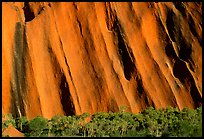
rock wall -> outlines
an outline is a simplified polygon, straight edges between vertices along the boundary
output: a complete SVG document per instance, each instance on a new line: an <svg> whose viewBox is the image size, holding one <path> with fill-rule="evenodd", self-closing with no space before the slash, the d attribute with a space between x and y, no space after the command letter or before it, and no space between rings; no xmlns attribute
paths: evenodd
<svg viewBox="0 0 204 139"><path fill-rule="evenodd" d="M185 107L194 108L202 105L202 10L202 4L198 2L98 2L2 2L2 109L3 113L12 113L14 117L23 115L28 118L32 118L39 115L49 118L57 114L72 115L87 112L92 113L100 111L118 111L120 107L124 105L128 106L127 110L136 113L150 106L157 108L162 108L170 106L177 107L181 109Z"/></svg>

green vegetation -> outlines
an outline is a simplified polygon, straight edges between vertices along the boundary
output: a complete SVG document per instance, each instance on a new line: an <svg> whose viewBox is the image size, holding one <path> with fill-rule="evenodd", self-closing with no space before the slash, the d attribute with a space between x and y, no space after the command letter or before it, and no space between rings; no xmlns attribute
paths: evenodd
<svg viewBox="0 0 204 139"><path fill-rule="evenodd" d="M10 114L8 120L2 121L2 127L7 128L9 123L10 123L26 136L29 137L33 136L42 137L56 137L67 136L98 137L202 137L202 106L194 110L188 108L184 108L181 112L176 108L168 107L170 108L156 110L152 107L148 108L142 112L137 114L133 114L129 112L125 112L124 107L118 112L112 113L114 112L99 112L89 116L88 112L78 116L68 116L58 115L49 120L40 116L38 116L30 121L23 117L14 119ZM89 122L85 122L84 119L89 117L91 118Z"/></svg>

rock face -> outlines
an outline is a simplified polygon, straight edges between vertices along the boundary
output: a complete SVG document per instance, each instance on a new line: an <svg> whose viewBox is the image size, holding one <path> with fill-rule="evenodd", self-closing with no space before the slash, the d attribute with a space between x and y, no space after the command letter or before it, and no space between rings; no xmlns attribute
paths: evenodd
<svg viewBox="0 0 204 139"><path fill-rule="evenodd" d="M129 111L136 113L150 106L157 108L162 108L170 106L177 107L181 109L185 107L195 108L202 105L202 14L202 4L198 2L178 2L174 3L170 2L131 2L64 2L2 2L2 50L2 105L3 113L12 113L14 117L23 115L30 119L38 115L50 118L56 114L73 115L81 114L85 112L94 113L100 111L118 111L120 106L127 105Z"/></svg>

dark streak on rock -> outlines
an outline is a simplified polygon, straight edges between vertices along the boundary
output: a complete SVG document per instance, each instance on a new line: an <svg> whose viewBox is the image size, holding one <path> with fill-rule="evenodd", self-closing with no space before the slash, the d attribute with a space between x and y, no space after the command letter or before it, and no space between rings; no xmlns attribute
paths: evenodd
<svg viewBox="0 0 204 139"><path fill-rule="evenodd" d="M40 13L44 10L45 6L40 7L36 16L32 8L30 7L29 2L25 2L23 9L24 10L25 22L28 22L33 20L37 15L42 14ZM52 5L48 4L49 7Z"/></svg>
<svg viewBox="0 0 204 139"><path fill-rule="evenodd" d="M119 108L114 98L111 98L109 102L109 103L108 107L107 105L108 111L114 112L119 111Z"/></svg>
<svg viewBox="0 0 204 139"><path fill-rule="evenodd" d="M30 2L25 2L25 5L23 9L24 11L25 18L25 22L27 22L32 21L35 17L34 13L31 9L29 3Z"/></svg>
<svg viewBox="0 0 204 139"><path fill-rule="evenodd" d="M60 79L60 83L59 85L60 89L61 103L66 116L73 115L75 115L75 108L73 104L72 96L71 96L68 83L66 78L63 72L60 71L60 64L59 64L55 54L53 53L52 48L50 45L50 42L48 42L48 52L49 52L52 64L52 68L54 72L59 72L57 73L61 76Z"/></svg>
<svg viewBox="0 0 204 139"><path fill-rule="evenodd" d="M121 57L121 63L123 67L124 71L125 78L128 80L130 80L133 76L134 74L135 76L135 68L136 70L135 63L134 65L135 60L134 56L130 47L128 47L124 40L125 36L124 37L124 32L122 28L122 27L117 19L116 19L113 26L114 33L118 43L119 53Z"/></svg>
<svg viewBox="0 0 204 139"><path fill-rule="evenodd" d="M186 61L191 57L192 49L190 44L186 42L185 38L184 38L181 36L179 40L180 49L179 52L179 58L185 61Z"/></svg>
<svg viewBox="0 0 204 139"><path fill-rule="evenodd" d="M77 17L77 20L76 20L78 24L81 36L83 37L83 35L81 23Z"/></svg>
<svg viewBox="0 0 204 139"><path fill-rule="evenodd" d="M181 13L183 17L186 17L186 13L185 4L184 6L183 2L173 2L177 10Z"/></svg>
<svg viewBox="0 0 204 139"><path fill-rule="evenodd" d="M61 103L63 107L63 109L65 113L66 116L70 115L72 115L70 116L75 115L75 107L74 107L72 99L69 88L66 78L64 74L62 74L60 86L61 96Z"/></svg>
<svg viewBox="0 0 204 139"><path fill-rule="evenodd" d="M168 42L165 48L165 52L168 57L172 59L173 59L178 56L176 54L175 52L172 44L170 43L172 42Z"/></svg>
<svg viewBox="0 0 204 139"><path fill-rule="evenodd" d="M76 2L73 2L73 5L76 10L78 10L78 8Z"/></svg>
<svg viewBox="0 0 204 139"><path fill-rule="evenodd" d="M173 73L175 77L179 79L182 83L183 84L184 84L186 88L190 87L190 91L189 89L191 95L194 102L194 104L196 108L200 106L201 103L202 105L202 99L198 90L196 86L193 78L191 74L186 65L186 63L178 59L175 63L173 69Z"/></svg>
<svg viewBox="0 0 204 139"><path fill-rule="evenodd" d="M14 103L11 109L15 110L11 112L13 112L15 116L25 116L25 111L24 106L23 99L25 99L26 85L26 77L25 79L26 73L25 61L26 57L28 44L27 43L24 27L20 22L17 22L16 24L15 33L14 35L15 41L13 53L13 63L11 85L11 92L12 98ZM20 110L20 114L18 110L18 108Z"/></svg>
<svg viewBox="0 0 204 139"><path fill-rule="evenodd" d="M88 66L90 63L89 70L93 73L94 81L96 81L95 87L96 85L97 92L95 92L98 99L97 99L99 104L98 105L102 104L101 103L102 98L101 97L101 93L97 93L103 91L102 85L103 87L104 82L101 74L101 69L102 67L99 60L98 59L95 54L95 50L94 41L92 39L93 37L89 30L90 30L87 25L85 29L86 33L85 35L86 37L84 39L84 48L87 54L89 61L89 62ZM95 65L99 64L98 65L98 66ZM100 68L97 68L98 67Z"/></svg>
<svg viewBox="0 0 204 139"><path fill-rule="evenodd" d="M175 37L179 35L181 34L177 34L176 24L174 23L175 21L174 17L175 19L176 17L176 16L172 10L169 10L167 14L167 18L166 23L167 27L170 37L173 42L176 42L176 38Z"/></svg>
<svg viewBox="0 0 204 139"><path fill-rule="evenodd" d="M136 14L134 9L132 3L128 3L128 4L130 11L128 12L129 20L136 25L136 27L140 29L141 27L141 17L137 16L137 14Z"/></svg>
<svg viewBox="0 0 204 139"><path fill-rule="evenodd" d="M191 32L195 37L196 38L197 38L200 45L198 46L202 47L202 40L201 35L200 37L197 31L196 26L196 25L191 15L189 15L188 20L189 27Z"/></svg>
<svg viewBox="0 0 204 139"><path fill-rule="evenodd" d="M111 8L110 2L106 2L105 4L106 14L104 15L106 15L105 19L106 21L107 29L110 31L112 31L113 27L113 25L116 15L115 14L115 10L114 12Z"/></svg>

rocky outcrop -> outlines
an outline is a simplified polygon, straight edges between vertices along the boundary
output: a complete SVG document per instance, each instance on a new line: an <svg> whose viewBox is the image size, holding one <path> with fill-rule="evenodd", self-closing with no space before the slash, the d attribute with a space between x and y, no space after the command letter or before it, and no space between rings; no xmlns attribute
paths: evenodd
<svg viewBox="0 0 204 139"><path fill-rule="evenodd" d="M14 117L23 115L30 118L40 115L49 118L57 114L73 115L87 112L92 113L100 111L118 111L120 106L127 105L129 111L136 113L150 106L157 108L162 108L170 106L182 108L186 107L195 108L202 105L202 26L202 4L198 2L131 2L95 2L91 3L87 2L2 2L2 9L2 105L3 113L12 113Z"/></svg>
<svg viewBox="0 0 204 139"><path fill-rule="evenodd" d="M8 128L7 128L3 130L2 131L2 135L5 137L25 137L25 135L19 131L14 127L11 125L9 125Z"/></svg>

